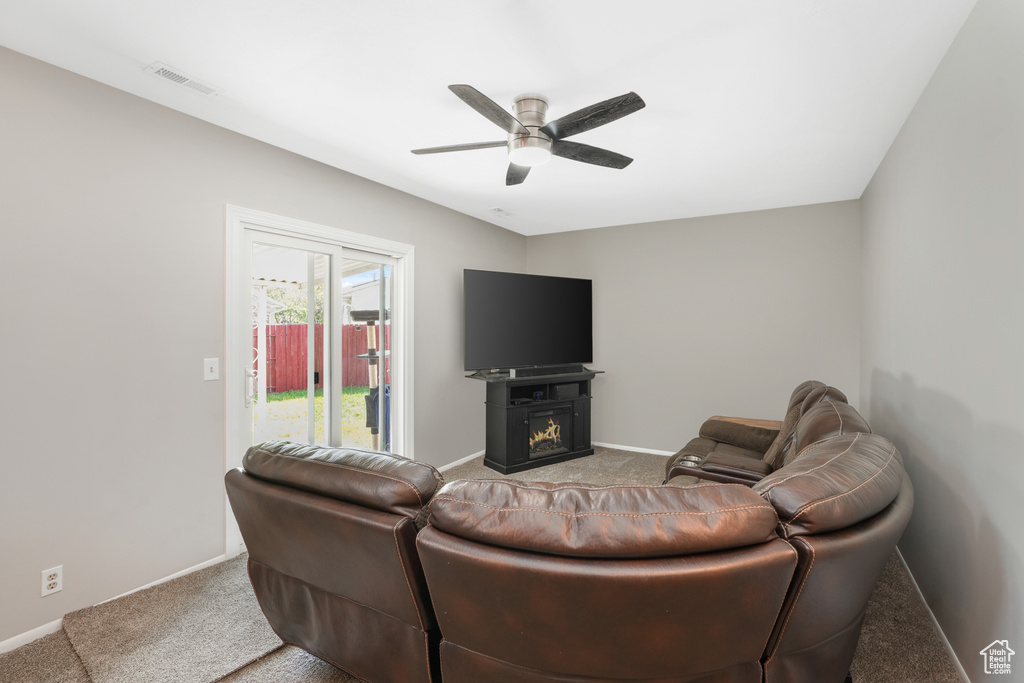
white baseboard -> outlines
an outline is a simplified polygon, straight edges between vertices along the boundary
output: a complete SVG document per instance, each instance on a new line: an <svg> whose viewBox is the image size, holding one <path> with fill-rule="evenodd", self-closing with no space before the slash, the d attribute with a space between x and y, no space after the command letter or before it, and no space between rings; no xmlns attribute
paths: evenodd
<svg viewBox="0 0 1024 683"><path fill-rule="evenodd" d="M669 451L641 448L607 443L599 442L592 442L592 446L598 446L612 449L644 453L666 456L674 455L676 451Z"/></svg>
<svg viewBox="0 0 1024 683"><path fill-rule="evenodd" d="M59 619L0 642L0 654L10 651L50 634L61 631L63 619ZM229 558L225 555L221 555L163 578L98 603L102 604L169 581L222 562Z"/></svg>
<svg viewBox="0 0 1024 683"><path fill-rule="evenodd" d="M227 555L221 555L152 582L108 599L96 604L103 604L117 599L175 579L223 562L228 559Z"/></svg>
<svg viewBox="0 0 1024 683"><path fill-rule="evenodd" d="M443 472L454 467L468 462L485 454L484 450L480 451L458 460L439 467L438 466L438 471Z"/></svg>
<svg viewBox="0 0 1024 683"><path fill-rule="evenodd" d="M47 635L58 632L62 629L62 619L59 619L21 634L0 642L0 655L32 642Z"/></svg>
<svg viewBox="0 0 1024 683"><path fill-rule="evenodd" d="M904 570L909 578L913 588L925 609L932 624L940 638L947 653L953 663L962 683L971 683L966 671L965 671L923 595L899 548L897 546L896 554Z"/></svg>

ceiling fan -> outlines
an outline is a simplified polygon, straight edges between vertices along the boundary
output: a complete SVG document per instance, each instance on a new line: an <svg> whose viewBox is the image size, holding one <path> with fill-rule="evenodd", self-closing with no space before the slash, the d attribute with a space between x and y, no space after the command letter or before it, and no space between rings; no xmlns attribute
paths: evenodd
<svg viewBox="0 0 1024 683"><path fill-rule="evenodd" d="M553 155L576 161L622 170L632 162L632 158L604 149L565 140L569 137L611 122L645 107L645 103L636 93L632 92L591 105L545 124L548 102L544 96L533 93L520 94L513 101L514 116L481 92L469 85L457 84L448 86L451 91L475 110L507 132L507 140L501 141L458 144L412 150L412 154L429 154L507 146L510 164L506 176L506 185L515 185L524 182L531 167L545 162Z"/></svg>

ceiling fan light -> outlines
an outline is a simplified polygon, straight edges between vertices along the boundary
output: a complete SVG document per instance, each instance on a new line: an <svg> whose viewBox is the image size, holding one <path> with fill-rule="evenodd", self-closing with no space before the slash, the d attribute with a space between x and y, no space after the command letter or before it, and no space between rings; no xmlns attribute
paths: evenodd
<svg viewBox="0 0 1024 683"><path fill-rule="evenodd" d="M530 167L546 163L551 157L550 151L539 147L520 147L509 152L509 158L510 162L517 165Z"/></svg>
<svg viewBox="0 0 1024 683"><path fill-rule="evenodd" d="M549 140L536 137L522 137L509 142L509 161L516 165L530 167L545 163L551 158L550 144Z"/></svg>

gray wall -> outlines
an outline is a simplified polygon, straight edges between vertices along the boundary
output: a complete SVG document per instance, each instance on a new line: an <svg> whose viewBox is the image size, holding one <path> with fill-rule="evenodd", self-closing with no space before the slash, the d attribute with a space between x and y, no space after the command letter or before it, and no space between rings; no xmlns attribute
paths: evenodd
<svg viewBox="0 0 1024 683"><path fill-rule="evenodd" d="M593 367L607 372L594 381L593 438L599 442L673 452L694 436L702 421L714 413L781 419L792 388L806 379L820 379L844 390L855 405L859 395L860 275L860 205L854 201L530 237L526 261L530 272L589 278L594 280L595 356Z"/></svg>
<svg viewBox="0 0 1024 683"><path fill-rule="evenodd" d="M0 399L3 441L0 513L0 642L60 618L66 612L104 600L223 554L224 382L202 382L200 370L203 357L224 357L225 204L233 204L416 245L415 356L416 453L418 458L440 465L483 448L482 385L463 378L461 344L461 284L463 267L523 270L526 238L216 127L1 48L0 197L3 389ZM43 599L39 595L41 570L63 563L65 590ZM450 432L451 416L471 416Z"/></svg>
<svg viewBox="0 0 1024 683"><path fill-rule="evenodd" d="M1024 4L1017 0L980 0L905 124L862 199L864 235L864 327L862 369L862 399L873 428L893 439L904 455L918 495L914 515L900 547L927 600L972 680L984 679L980 651L995 639L1007 639L1018 654L1022 652L1024 554L1021 484L1024 479L1024 361L1024 104ZM1024 669L1024 661L1013 660L1013 667Z"/></svg>

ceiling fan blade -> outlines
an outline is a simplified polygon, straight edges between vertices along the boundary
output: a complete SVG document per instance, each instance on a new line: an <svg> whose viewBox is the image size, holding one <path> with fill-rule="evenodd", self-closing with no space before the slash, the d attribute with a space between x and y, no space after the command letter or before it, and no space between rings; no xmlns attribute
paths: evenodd
<svg viewBox="0 0 1024 683"><path fill-rule="evenodd" d="M508 186L520 184L526 179L531 167L527 166L522 166L514 164L510 164L506 176L506 185Z"/></svg>
<svg viewBox="0 0 1024 683"><path fill-rule="evenodd" d="M566 138L606 124L623 117L645 107L645 103L634 91L624 95L606 100L579 110L549 123L539 130L555 140Z"/></svg>
<svg viewBox="0 0 1024 683"><path fill-rule="evenodd" d="M491 148L508 146L506 141L495 141L489 142L468 143L410 150L414 154L428 154Z"/></svg>
<svg viewBox="0 0 1024 683"><path fill-rule="evenodd" d="M505 109L488 97L471 86L462 84L448 85L450 90L466 103L486 118L500 127L508 133L529 134L528 130Z"/></svg>
<svg viewBox="0 0 1024 683"><path fill-rule="evenodd" d="M554 155L572 160L610 168L621 169L633 162L632 158L604 149L570 141L556 140L552 144L551 152Z"/></svg>

